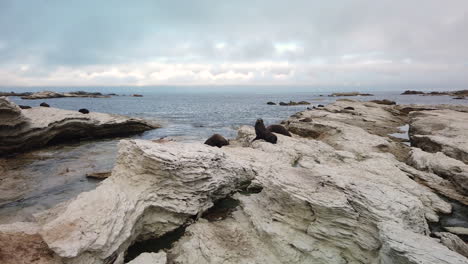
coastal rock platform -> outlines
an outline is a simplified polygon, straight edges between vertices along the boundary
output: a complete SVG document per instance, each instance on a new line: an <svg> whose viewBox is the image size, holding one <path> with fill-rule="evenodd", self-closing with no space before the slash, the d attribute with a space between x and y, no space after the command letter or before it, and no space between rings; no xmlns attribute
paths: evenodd
<svg viewBox="0 0 468 264"><path fill-rule="evenodd" d="M277 134L277 144L271 144L262 140L252 141L256 135L252 126L239 127L237 138L221 149L198 143L183 143L171 141L122 140L119 145L119 154L111 176L102 182L98 187L52 209L35 215L37 228L32 234L46 245L54 260L59 259L64 263L129 263L128 252L143 252L132 263L267 263L400 263L467 264L466 248L460 238L452 233L433 233L430 226L452 211L452 204L440 195L461 201L465 200L463 178L446 176L466 169L458 154L445 166L431 161L432 153L425 154L411 142L412 147L398 141L388 135L399 131L401 126L414 123L412 111L402 111L400 106L345 100L341 100L322 108L307 110L294 115L283 123L293 135L289 137ZM165 242L166 236L176 235L175 242ZM219 205L224 198L232 202L227 205Z"/></svg>

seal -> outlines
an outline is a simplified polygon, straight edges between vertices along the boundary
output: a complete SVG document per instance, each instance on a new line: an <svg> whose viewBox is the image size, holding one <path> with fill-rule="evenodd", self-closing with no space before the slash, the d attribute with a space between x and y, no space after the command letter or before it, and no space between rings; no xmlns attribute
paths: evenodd
<svg viewBox="0 0 468 264"><path fill-rule="evenodd" d="M262 119L257 119L255 126L256 137L253 141L260 139L262 139L270 143L275 144L276 144L277 140L277 137L273 133L266 129Z"/></svg>
<svg viewBox="0 0 468 264"><path fill-rule="evenodd" d="M274 124L267 127L267 130L271 132L287 136L291 137L291 135L285 127L281 125Z"/></svg>
<svg viewBox="0 0 468 264"><path fill-rule="evenodd" d="M39 105L42 107L50 107L50 105L44 102Z"/></svg>
<svg viewBox="0 0 468 264"><path fill-rule="evenodd" d="M223 146L229 145L229 141L224 138L224 137L219 134L213 134L212 136L207 139L204 143L205 144L211 146L220 148Z"/></svg>
<svg viewBox="0 0 468 264"><path fill-rule="evenodd" d="M89 114L89 110L84 108L82 109L80 109L77 111L83 114Z"/></svg>

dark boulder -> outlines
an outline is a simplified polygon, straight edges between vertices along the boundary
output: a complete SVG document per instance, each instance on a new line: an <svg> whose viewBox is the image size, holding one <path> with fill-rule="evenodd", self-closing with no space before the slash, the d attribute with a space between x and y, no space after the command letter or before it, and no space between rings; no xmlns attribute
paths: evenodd
<svg viewBox="0 0 468 264"><path fill-rule="evenodd" d="M352 107L346 107L343 109L348 110L356 110Z"/></svg>
<svg viewBox="0 0 468 264"><path fill-rule="evenodd" d="M396 102L394 101L389 100L385 99L383 100L375 100L369 101L377 104L388 105L396 105Z"/></svg>
<svg viewBox="0 0 468 264"><path fill-rule="evenodd" d="M421 91L407 90L400 95L416 95L425 94L425 93Z"/></svg>
<svg viewBox="0 0 468 264"><path fill-rule="evenodd" d="M223 146L229 145L229 141L224 138L224 137L219 134L214 134L203 143L210 146L221 148Z"/></svg>
<svg viewBox="0 0 468 264"><path fill-rule="evenodd" d="M269 101L271 102L267 102L267 105L276 105L276 103Z"/></svg>
<svg viewBox="0 0 468 264"><path fill-rule="evenodd" d="M31 106L21 105L17 105L22 109L31 109Z"/></svg>
<svg viewBox="0 0 468 264"><path fill-rule="evenodd" d="M288 104L289 103L281 102L278 104L282 106L287 106Z"/></svg>
<svg viewBox="0 0 468 264"><path fill-rule="evenodd" d="M287 136L291 137L291 135L285 127L281 125L277 125L275 124L267 127L267 130L271 132Z"/></svg>
<svg viewBox="0 0 468 264"><path fill-rule="evenodd" d="M42 107L50 107L50 105L44 102L39 105Z"/></svg>
<svg viewBox="0 0 468 264"><path fill-rule="evenodd" d="M84 108L83 109L79 109L78 111L83 114L89 114L89 110Z"/></svg>
<svg viewBox="0 0 468 264"><path fill-rule="evenodd" d="M324 105L320 104L318 105L316 106L318 107L324 107Z"/></svg>

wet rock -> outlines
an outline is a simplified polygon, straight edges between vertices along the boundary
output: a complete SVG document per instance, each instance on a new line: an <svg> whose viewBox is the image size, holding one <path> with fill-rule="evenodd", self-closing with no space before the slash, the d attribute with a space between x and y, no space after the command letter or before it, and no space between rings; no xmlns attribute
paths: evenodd
<svg viewBox="0 0 468 264"><path fill-rule="evenodd" d="M354 107L352 107L348 106L348 107L343 108L346 110L355 110Z"/></svg>
<svg viewBox="0 0 468 264"><path fill-rule="evenodd" d="M31 106L21 105L17 105L22 109L31 109L32 107Z"/></svg>
<svg viewBox="0 0 468 264"><path fill-rule="evenodd" d="M267 130L271 132L287 136L291 137L291 135L287 129L284 126L280 125L275 125L275 124L267 127Z"/></svg>
<svg viewBox="0 0 468 264"><path fill-rule="evenodd" d="M143 95L139 94L134 94L131 96L136 97L143 97Z"/></svg>
<svg viewBox="0 0 468 264"><path fill-rule="evenodd" d="M385 99L381 100L373 100L369 101L371 102L384 105L396 105L396 102L394 101L389 100Z"/></svg>
<svg viewBox="0 0 468 264"><path fill-rule="evenodd" d="M276 105L276 103L269 101L271 102L267 102L267 105Z"/></svg>
<svg viewBox="0 0 468 264"><path fill-rule="evenodd" d="M86 177L91 178L102 180L107 178L112 175L111 174L110 170L109 172L108 172L96 172L88 173L87 172Z"/></svg>
<svg viewBox="0 0 468 264"><path fill-rule="evenodd" d="M452 98L455 99L460 100L467 99L468 99L467 97L463 96L459 96Z"/></svg>
<svg viewBox="0 0 468 264"><path fill-rule="evenodd" d="M284 102L280 102L279 105L282 106L287 106L288 104Z"/></svg>
<svg viewBox="0 0 468 264"><path fill-rule="evenodd" d="M425 94L425 93L421 91L407 90L400 95L416 95Z"/></svg>
<svg viewBox="0 0 468 264"><path fill-rule="evenodd" d="M72 111L46 107L38 107L23 111L15 104L4 97L0 98L0 124L0 156L29 150L51 144L64 142L75 139L82 138L95 138L127 135L129 134L141 132L159 127L159 125L150 123L143 120L116 115L100 113L91 113L86 116L76 111Z"/></svg>
<svg viewBox="0 0 468 264"><path fill-rule="evenodd" d="M319 107L322 108L320 107L324 107L326 106L320 104L316 106Z"/></svg>
<svg viewBox="0 0 468 264"><path fill-rule="evenodd" d="M229 141L225 139L222 135L218 134L214 134L204 142L204 144L215 147L221 148L221 147L229 145Z"/></svg>
<svg viewBox="0 0 468 264"><path fill-rule="evenodd" d="M42 107L50 107L50 105L44 102L43 102L39 105Z"/></svg>
<svg viewBox="0 0 468 264"><path fill-rule="evenodd" d="M77 111L83 114L89 114L89 110L84 108L80 109Z"/></svg>

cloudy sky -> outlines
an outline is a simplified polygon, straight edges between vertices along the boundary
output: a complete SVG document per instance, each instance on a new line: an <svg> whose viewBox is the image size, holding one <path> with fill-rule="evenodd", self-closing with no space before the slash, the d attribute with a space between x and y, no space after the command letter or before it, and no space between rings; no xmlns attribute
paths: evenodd
<svg viewBox="0 0 468 264"><path fill-rule="evenodd" d="M390 0L339 0L329 1L307 0L243 0L229 1L201 0L185 1L179 0L141 1L115 0L104 1L86 0L74 1L52 0L0 0L0 86L90 86L195 85L284 85L401 87L468 88L468 1L464 0Z"/></svg>

